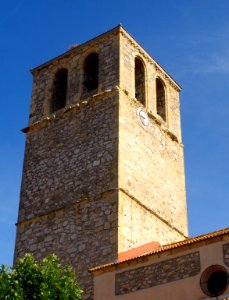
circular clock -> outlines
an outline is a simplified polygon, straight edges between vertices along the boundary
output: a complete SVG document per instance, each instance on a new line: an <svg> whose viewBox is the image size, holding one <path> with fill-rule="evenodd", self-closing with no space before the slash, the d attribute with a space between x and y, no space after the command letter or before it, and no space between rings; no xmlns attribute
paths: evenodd
<svg viewBox="0 0 229 300"><path fill-rule="evenodd" d="M139 110L139 116L141 121L144 126L148 126L149 122L148 116L146 112L143 110Z"/></svg>

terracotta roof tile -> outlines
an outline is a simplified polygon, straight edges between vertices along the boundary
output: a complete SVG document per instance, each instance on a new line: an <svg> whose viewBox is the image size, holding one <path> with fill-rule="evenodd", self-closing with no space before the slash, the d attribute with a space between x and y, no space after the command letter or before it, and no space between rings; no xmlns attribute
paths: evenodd
<svg viewBox="0 0 229 300"><path fill-rule="evenodd" d="M153 242L148 243L140 246L138 247L133 248L124 252L118 253L118 262L124 261L128 259L133 258L140 255L145 254L149 252L151 252L161 247L161 245L157 242L153 241Z"/></svg>
<svg viewBox="0 0 229 300"><path fill-rule="evenodd" d="M162 246L147 253L140 255L124 260L113 263L103 265L95 267L90 269L89 272L92 272L111 267L126 263L127 262L136 260L136 259L145 257L156 254L159 254L167 251L170 250L188 245L194 244L199 242L218 237L224 235L229 234L229 228L224 228L226 229L223 229L206 234L191 238L189 238L185 240Z"/></svg>

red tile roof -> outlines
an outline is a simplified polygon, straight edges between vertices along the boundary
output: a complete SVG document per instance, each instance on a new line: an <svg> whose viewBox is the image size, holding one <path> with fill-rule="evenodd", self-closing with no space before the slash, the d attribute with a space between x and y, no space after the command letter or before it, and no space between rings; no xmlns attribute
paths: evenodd
<svg viewBox="0 0 229 300"><path fill-rule="evenodd" d="M140 255L145 254L149 252L151 252L161 247L160 243L156 242L152 242L145 244L135 248L133 248L124 252L118 253L118 262L124 261L129 259L132 258L136 257Z"/></svg>
<svg viewBox="0 0 229 300"><path fill-rule="evenodd" d="M128 262L132 261L152 255L159 254L167 251L170 250L190 245L196 244L196 243L208 240L225 235L229 234L229 228L224 228L226 229L223 229L206 234L191 238L178 242L177 242L160 247L155 249L151 249L148 253L141 254L131 258L128 258L125 260L120 261L95 267L90 269L89 272L93 272L111 267L117 266L125 263Z"/></svg>

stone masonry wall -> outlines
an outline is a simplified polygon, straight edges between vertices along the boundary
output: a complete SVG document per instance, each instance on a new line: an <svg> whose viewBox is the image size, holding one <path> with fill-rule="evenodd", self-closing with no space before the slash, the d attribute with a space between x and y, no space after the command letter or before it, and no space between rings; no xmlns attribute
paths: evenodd
<svg viewBox="0 0 229 300"><path fill-rule="evenodd" d="M125 195L121 195L127 200L119 202L119 253L153 240L165 244L186 238L188 233L187 222L183 146L181 142L180 117L179 94L179 87L168 75L128 34L122 33L120 40L120 89L119 124L119 188L125 191ZM145 87L146 103L145 107L135 99L135 57L139 57L144 64L146 82ZM157 76L164 82L166 98L166 123L156 112L156 80ZM140 110L144 113L146 124L141 121ZM130 217L128 210L133 212Z"/></svg>
<svg viewBox="0 0 229 300"><path fill-rule="evenodd" d="M108 262L115 261L117 250L117 193L110 193L110 194L92 198L91 197L83 199L81 201L68 205L50 213L37 218L33 218L28 221L20 223L17 229L17 246L15 252L16 258L20 257L27 252L32 252L38 260L51 253L56 253L61 259L63 263L72 265L78 276L79 285L85 292L84 299L93 299L93 277L89 274L88 269L96 264L104 264Z"/></svg>
<svg viewBox="0 0 229 300"><path fill-rule="evenodd" d="M229 243L225 244L223 246L223 255L224 263L228 268L229 266Z"/></svg>
<svg viewBox="0 0 229 300"><path fill-rule="evenodd" d="M200 261L200 257L199 252L196 252L170 259L160 262L137 268L119 273L115 274L115 294L120 295L132 292L136 292L138 290L144 289L179 280L197 275L201 271Z"/></svg>
<svg viewBox="0 0 229 300"><path fill-rule="evenodd" d="M164 243L183 239L187 233L183 154L180 131L179 98L179 88L174 82L144 51L119 25L117 28L79 46L33 70L34 79L29 123L29 127L24 130L27 134L15 252L15 260L27 252L33 252L38 259L54 251L64 262L71 263L78 273L81 286L86 291L85 299L93 299L92 276L87 272L90 267L115 261L119 252L127 250L131 247L154 240ZM63 68L68 68L68 80L66 106L50 115L49 106L52 95L53 80L57 70ZM93 52L99 53L99 76L98 89L87 93L83 92L83 64L86 57ZM136 54L140 56L145 65L146 108L134 99L134 62ZM167 122L162 122L156 113L155 90L155 79L158 75L166 82L167 104ZM139 117L139 108L146 110L149 117L149 125L144 127Z"/></svg>
<svg viewBox="0 0 229 300"><path fill-rule="evenodd" d="M86 98L88 97L83 92L83 88L82 84L83 80L83 64L85 59L90 53L94 52L98 53L99 59L99 85L97 93L114 88L119 82L119 37L115 31L114 34L109 35L78 46L74 48L66 55L58 57L46 66L40 69L33 71L34 77L30 113L30 125L40 120L48 115L48 103L52 95L52 85L55 74L58 69L67 68L68 72L68 85L66 106L73 105L82 100L82 95ZM90 93L90 97L94 93Z"/></svg>
<svg viewBox="0 0 229 300"><path fill-rule="evenodd" d="M121 93L120 101L119 151L119 187L128 192L127 195L131 195L146 208L144 213L139 205L134 204L130 207L136 207L135 216L135 220L139 219L138 224L134 224L142 230L136 231L131 230L136 234L130 243L129 233L130 217L124 213L127 209L123 208L120 210L119 223L122 228L122 233L123 247L118 251L124 251L133 246L139 246L142 242L142 236L148 236L150 228L154 228L150 235L153 241L157 241L164 244L184 239L187 234L187 221L186 208L185 185L183 153L183 148L181 144L173 139L169 133L160 126L148 115L148 120L149 124L146 126L142 123L139 114L139 109L143 109L138 102ZM126 203L127 207L132 200L130 199ZM150 218L150 210L154 214ZM168 232L164 235L166 227ZM156 223L155 216L158 216ZM150 219L146 219L148 215Z"/></svg>
<svg viewBox="0 0 229 300"><path fill-rule="evenodd" d="M19 218L19 222L23 220L38 216L49 212L70 203L76 202L85 197L97 195L117 185L117 160L118 126L118 101L117 96L103 97L103 98L92 102L79 108L60 115L53 119L48 123L27 133L27 140L24 165Z"/></svg>
<svg viewBox="0 0 229 300"><path fill-rule="evenodd" d="M117 168L118 164L118 92L116 88L119 82L119 27L107 33L72 49L64 54L33 70L34 79L30 112L29 127L25 130L27 134L17 231L15 254L15 261L26 252L31 252L39 259L50 253L55 252L66 263L71 263L78 274L81 287L86 291L85 299L92 299L93 289L92 278L88 271L89 267L114 261L117 257L117 239L118 195L116 189L118 182ZM68 71L68 76L66 106L50 115L49 107L52 96L53 83L56 72L65 67ZM93 52L97 53L99 62L98 89L87 93L83 92L84 68L84 62L86 57Z"/></svg>
<svg viewBox="0 0 229 300"><path fill-rule="evenodd" d="M163 120L157 115L156 110L156 78L159 77L164 84L165 88L166 104L166 117L167 121L165 125L177 138L181 142L180 113L180 107L179 94L180 88L162 68L156 63L154 59L149 56L136 42L132 37L125 33L122 33L120 40L120 86L123 91L125 91L128 96L133 99L135 98L135 57L139 57L144 64L145 74L145 81L146 109L148 112L153 114L158 120L164 124Z"/></svg>
<svg viewBox="0 0 229 300"><path fill-rule="evenodd" d="M171 226L161 219L149 209L143 205L138 199L134 198L131 194L127 194L126 191L121 190L119 194L119 216L118 220L119 224L119 241L118 245L119 253L135 247L154 241L158 241L162 245L168 244L177 241L182 240L183 236L178 232L174 229L172 230Z"/></svg>
<svg viewBox="0 0 229 300"><path fill-rule="evenodd" d="M33 252L38 259L54 251L63 261L72 264L79 275L79 280L82 287L86 292L85 298L92 299L92 279L87 270L93 266L110 262L115 260L117 256L117 209L118 198L117 191L113 188L117 186L118 132L118 100L117 89L98 98L89 100L68 111L57 113L55 117L37 127L32 128L27 134L27 139L23 175L15 254L15 260L26 252Z"/></svg>

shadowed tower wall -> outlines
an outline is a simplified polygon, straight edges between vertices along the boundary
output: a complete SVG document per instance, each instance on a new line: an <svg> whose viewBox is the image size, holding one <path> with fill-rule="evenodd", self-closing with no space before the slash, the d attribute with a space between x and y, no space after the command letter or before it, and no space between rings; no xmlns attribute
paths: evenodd
<svg viewBox="0 0 229 300"><path fill-rule="evenodd" d="M60 56L32 70L34 78L29 124L24 130L26 134L26 142L15 251L15 260L27 252L31 252L39 259L53 252L60 256L63 262L72 264L79 276L79 282L85 291L85 299L93 299L93 289L92 278L88 271L90 267L115 261L118 253L151 241L158 241L163 244L183 239L187 236L186 208L183 157L183 149L180 132L179 87L169 75L134 41L122 27L119 26L94 39L72 49ZM159 76L164 85L165 99L166 113L166 120L157 108L158 90L155 79Z"/></svg>

